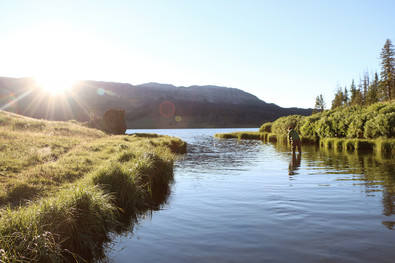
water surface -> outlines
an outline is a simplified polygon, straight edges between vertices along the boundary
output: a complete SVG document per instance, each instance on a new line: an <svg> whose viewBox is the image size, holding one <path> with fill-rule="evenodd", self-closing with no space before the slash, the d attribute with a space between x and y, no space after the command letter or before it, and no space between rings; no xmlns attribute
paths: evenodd
<svg viewBox="0 0 395 263"><path fill-rule="evenodd" d="M151 132L179 137L188 142L188 152L175 163L175 182L168 200L161 208L140 219L132 231L116 236L108 257L113 262L395 262L395 214L395 177L394 173L395 163L393 156L382 156L370 153L349 153L319 150L314 146L303 146L303 155L292 158L288 146L244 140L225 140L212 137L215 133L233 131L238 129L182 129L178 130L139 130L127 132Z"/></svg>

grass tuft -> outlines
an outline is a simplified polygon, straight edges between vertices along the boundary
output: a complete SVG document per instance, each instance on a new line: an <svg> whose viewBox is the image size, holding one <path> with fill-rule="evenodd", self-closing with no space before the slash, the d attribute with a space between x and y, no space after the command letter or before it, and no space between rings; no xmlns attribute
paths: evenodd
<svg viewBox="0 0 395 263"><path fill-rule="evenodd" d="M53 122L38 120L0 111L0 240L0 262L57 262L92 261L100 259L104 255L103 244L108 241L109 231L116 231L122 224L123 216L134 216L159 205L166 200L173 177L173 162L177 153L186 152L186 143L176 138L158 135L130 136L109 136L100 131L88 128L74 121L66 122Z"/></svg>

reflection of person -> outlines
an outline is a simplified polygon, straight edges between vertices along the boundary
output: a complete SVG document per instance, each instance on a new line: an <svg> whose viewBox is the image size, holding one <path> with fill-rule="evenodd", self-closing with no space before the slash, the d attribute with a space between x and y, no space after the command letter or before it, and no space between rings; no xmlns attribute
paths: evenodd
<svg viewBox="0 0 395 263"><path fill-rule="evenodd" d="M292 151L293 154L295 154L296 147L298 147L298 151L300 155L301 153L301 144L299 135L296 130L294 130L292 126L289 126L288 129L288 138L291 143Z"/></svg>
<svg viewBox="0 0 395 263"><path fill-rule="evenodd" d="M289 165L289 175L294 175L294 170L296 170L300 167L301 161L301 154L295 155L296 154L292 154L291 161Z"/></svg>

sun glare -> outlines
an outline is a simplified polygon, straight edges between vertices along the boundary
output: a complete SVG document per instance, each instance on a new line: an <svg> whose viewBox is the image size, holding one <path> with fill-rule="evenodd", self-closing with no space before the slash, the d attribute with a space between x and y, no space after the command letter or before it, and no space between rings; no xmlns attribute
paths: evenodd
<svg viewBox="0 0 395 263"><path fill-rule="evenodd" d="M52 95L57 95L65 92L71 88L76 82L76 81L65 78L51 77L35 77L36 85L41 88L44 92L46 92Z"/></svg>

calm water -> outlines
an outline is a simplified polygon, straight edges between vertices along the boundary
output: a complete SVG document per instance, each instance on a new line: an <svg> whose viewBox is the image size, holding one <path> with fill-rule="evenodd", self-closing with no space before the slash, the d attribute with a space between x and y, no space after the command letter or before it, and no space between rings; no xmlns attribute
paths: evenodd
<svg viewBox="0 0 395 263"><path fill-rule="evenodd" d="M114 238L114 243L108 257L111 262L395 262L395 161L393 157L384 157L373 154L345 153L319 150L313 146L304 146L301 158L292 158L287 147L258 141L221 140L213 137L215 133L233 131L238 129L190 129L186 130L150 130L155 133L177 136L188 142L188 153L175 163L175 182L166 204L162 208L140 219L132 231ZM148 132L145 130L128 131L130 132Z"/></svg>

